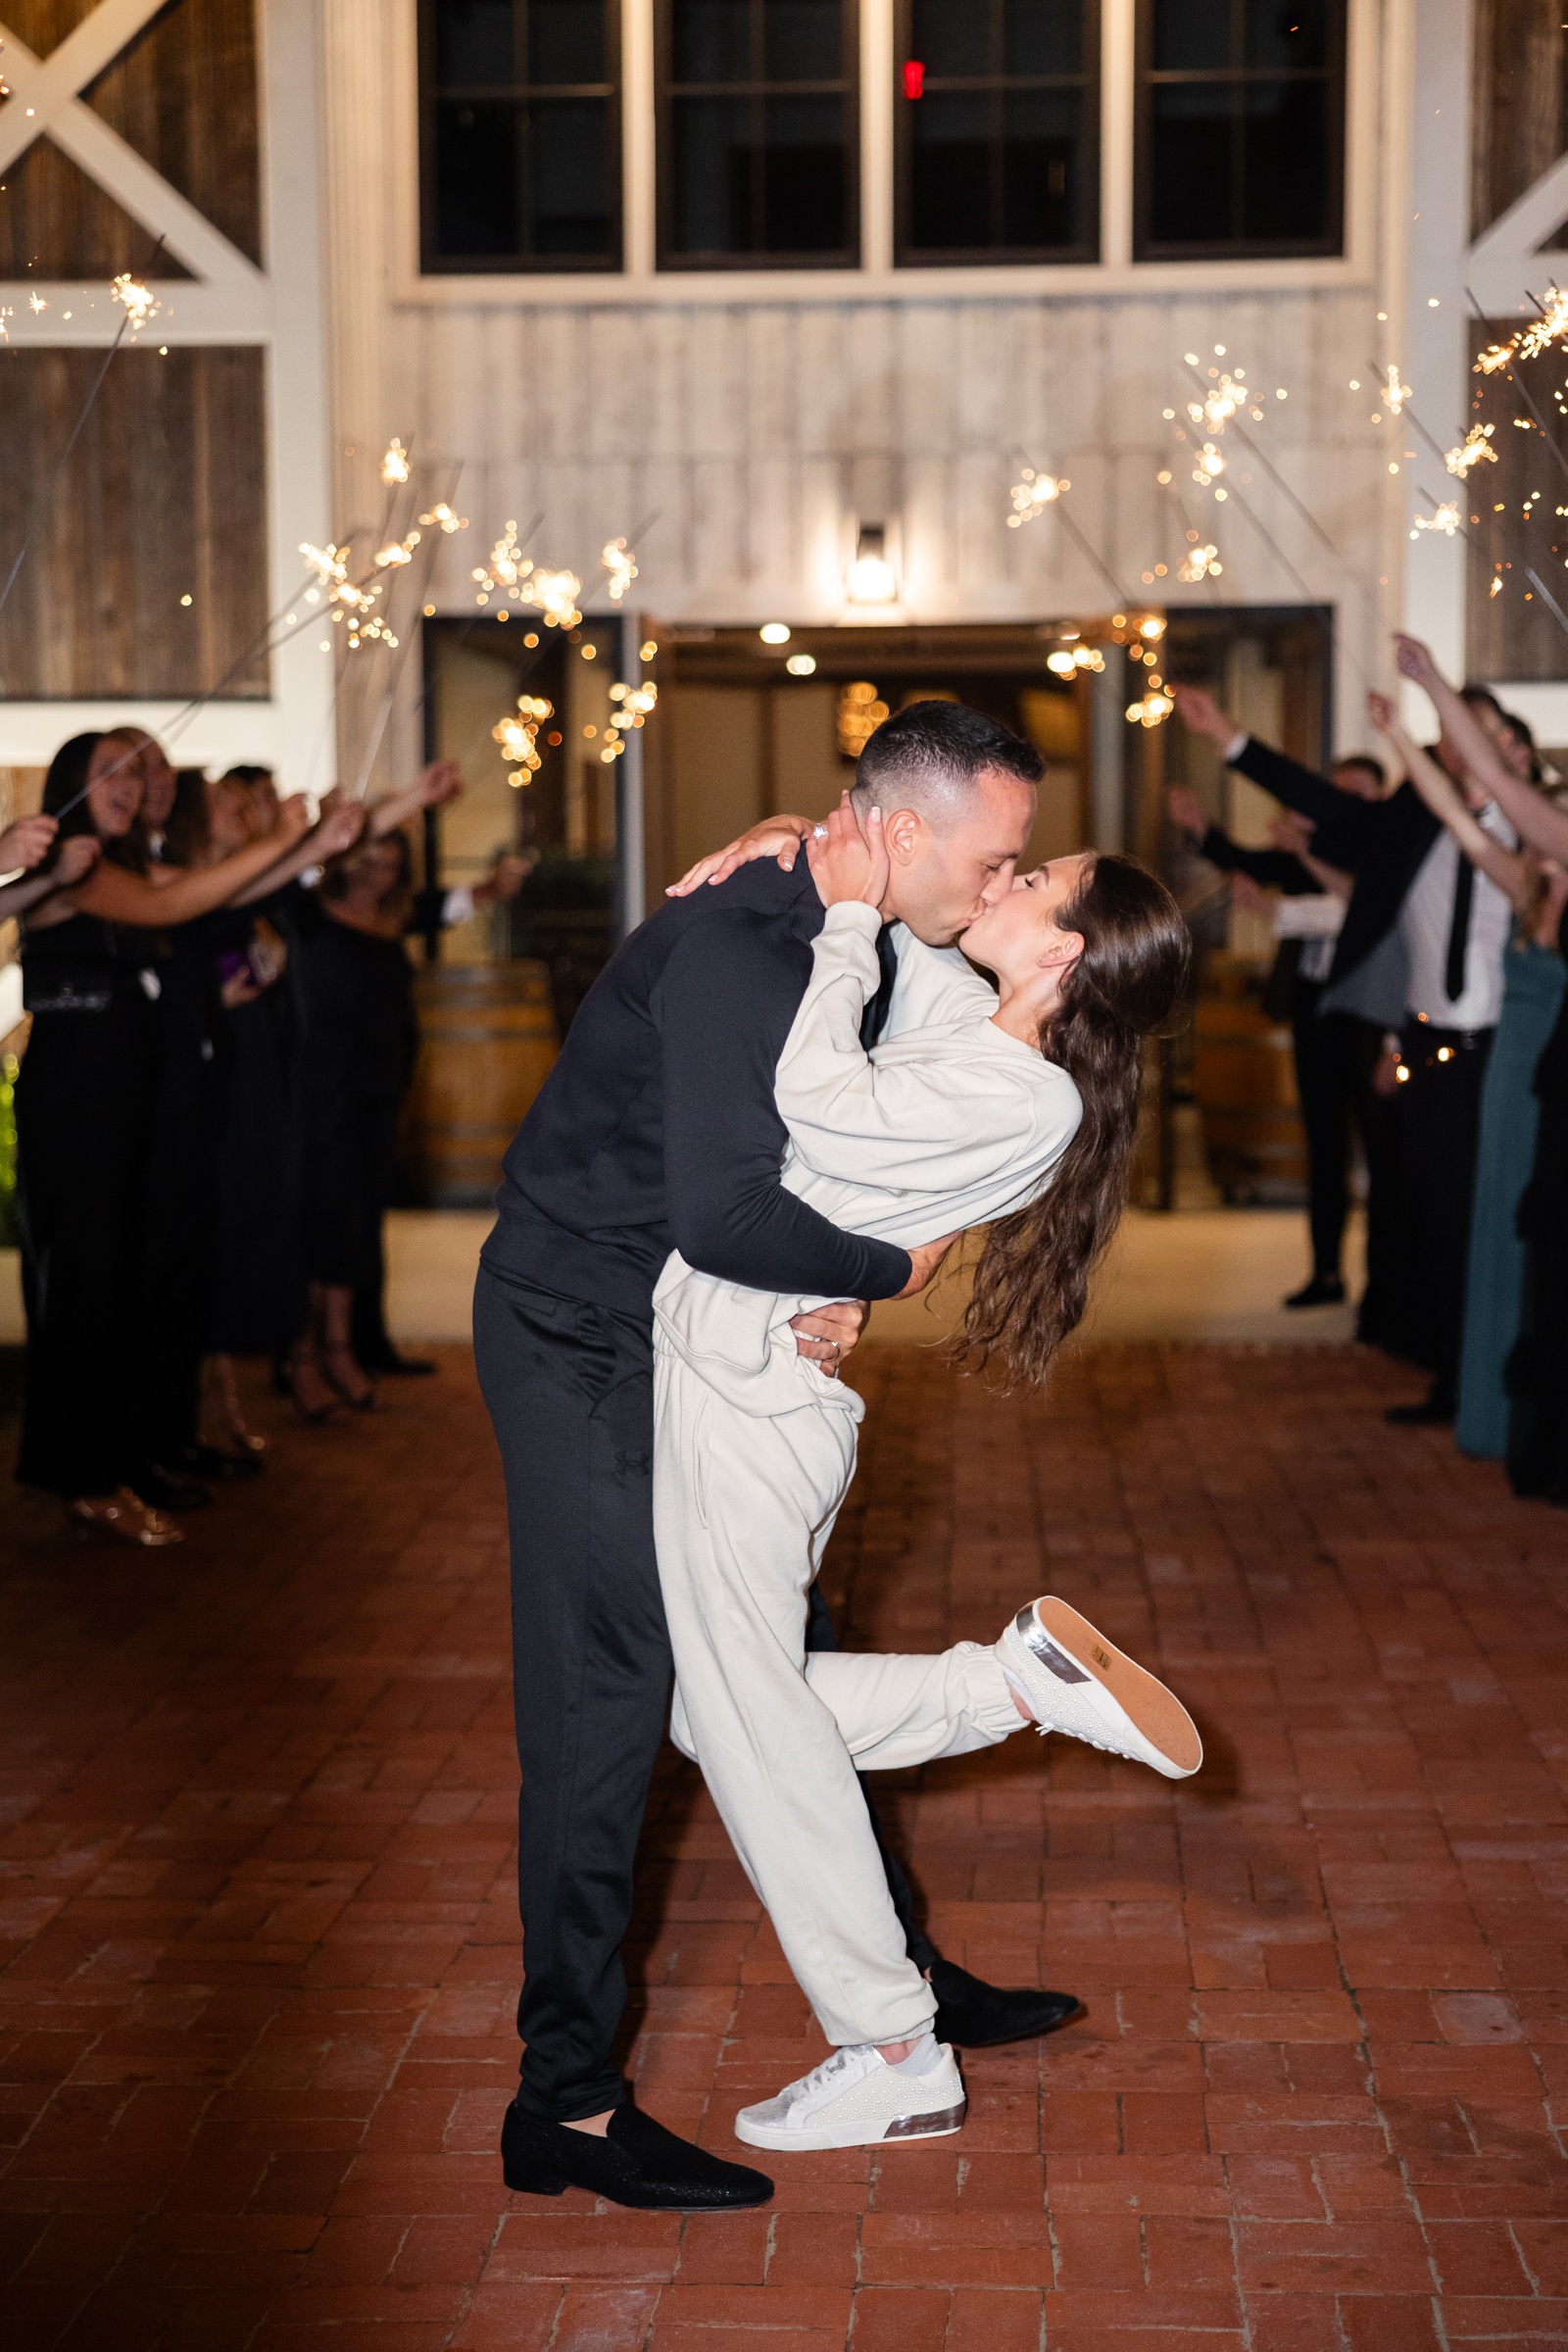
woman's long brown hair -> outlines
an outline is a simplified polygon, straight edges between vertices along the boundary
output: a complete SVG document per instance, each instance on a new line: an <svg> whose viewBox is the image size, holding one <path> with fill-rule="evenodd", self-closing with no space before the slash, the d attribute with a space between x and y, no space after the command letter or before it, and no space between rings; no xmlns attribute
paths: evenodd
<svg viewBox="0 0 1568 2352"><path fill-rule="evenodd" d="M1164 885L1136 859L1106 853L1092 859L1074 899L1055 915L1057 930L1082 936L1084 950L1065 974L1057 1005L1041 1030L1041 1052L1070 1074L1082 1101L1082 1120L1049 1189L1029 1205L990 1227L976 1267L969 1303L954 1348L957 1355L983 1365L994 1358L1011 1384L1042 1383L1057 1348L1084 1317L1091 1275L1108 1244L1126 1202L1141 1093L1144 1038L1165 1026L1185 984L1190 960L1190 937L1176 903Z"/></svg>

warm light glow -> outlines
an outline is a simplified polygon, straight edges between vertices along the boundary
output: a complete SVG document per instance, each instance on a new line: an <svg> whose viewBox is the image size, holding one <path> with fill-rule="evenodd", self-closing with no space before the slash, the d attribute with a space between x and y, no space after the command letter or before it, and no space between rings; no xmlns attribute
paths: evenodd
<svg viewBox="0 0 1568 2352"><path fill-rule="evenodd" d="M788 673L794 676L808 676L814 674L817 664L814 657L808 653L799 653L788 657L785 666Z"/></svg>
<svg viewBox="0 0 1568 2352"><path fill-rule="evenodd" d="M789 625L781 622L769 622L761 625L758 633L762 643L772 646L788 643L792 633Z"/></svg>
<svg viewBox="0 0 1568 2352"><path fill-rule="evenodd" d="M608 576L608 591L612 603L619 604L638 575L637 566L625 539L618 537L607 542L601 553L601 565Z"/></svg>
<svg viewBox="0 0 1568 2352"><path fill-rule="evenodd" d="M1423 532L1431 532L1451 538L1461 528L1458 502L1450 500L1437 506L1432 515L1428 516L1417 514L1409 537L1413 541Z"/></svg>
<svg viewBox="0 0 1568 2352"><path fill-rule="evenodd" d="M405 484L409 481L411 470L408 453L400 439L393 437L380 463L380 477L383 483L389 486Z"/></svg>
<svg viewBox="0 0 1568 2352"><path fill-rule="evenodd" d="M1497 463L1497 452L1490 446L1495 429L1494 423L1472 425L1463 442L1446 453L1445 465L1450 474L1462 480L1482 462Z"/></svg>
<svg viewBox="0 0 1568 2352"><path fill-rule="evenodd" d="M840 751L847 757L858 759L869 737L889 716L889 707L878 696L876 687L868 681L855 681L845 685L840 694L837 717L837 731Z"/></svg>
<svg viewBox="0 0 1568 2352"><path fill-rule="evenodd" d="M1070 482L1064 477L1054 477L1048 473L1037 473L1032 467L1022 467L1020 480L1010 488L1013 513L1007 517L1008 527L1017 528L1037 515L1047 507L1070 489Z"/></svg>
<svg viewBox="0 0 1568 2352"><path fill-rule="evenodd" d="M1193 546L1178 568L1177 577L1189 584L1196 584L1208 577L1220 577L1224 567L1219 561L1217 548L1212 544Z"/></svg>

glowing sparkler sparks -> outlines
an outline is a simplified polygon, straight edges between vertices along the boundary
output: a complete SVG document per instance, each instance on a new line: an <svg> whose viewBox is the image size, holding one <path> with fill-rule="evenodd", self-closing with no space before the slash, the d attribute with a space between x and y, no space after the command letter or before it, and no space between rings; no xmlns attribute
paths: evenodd
<svg viewBox="0 0 1568 2352"><path fill-rule="evenodd" d="M1058 648L1047 656L1047 665L1054 674L1064 677L1074 676L1080 668L1097 674L1104 671L1104 660L1098 648L1080 644L1075 646Z"/></svg>
<svg viewBox="0 0 1568 2352"><path fill-rule="evenodd" d="M1177 577L1188 584L1196 584L1208 577L1220 577L1224 567L1219 561L1217 548L1212 544L1193 546L1178 568Z"/></svg>
<svg viewBox="0 0 1568 2352"><path fill-rule="evenodd" d="M1173 698L1162 691L1151 691L1127 707L1125 716L1130 724L1139 724L1148 729L1157 726L1168 716L1174 708Z"/></svg>
<svg viewBox="0 0 1568 2352"><path fill-rule="evenodd" d="M1445 464L1448 472L1460 480L1467 478L1471 470L1481 462L1497 463L1497 454L1490 445L1495 429L1493 423L1473 425L1461 444L1446 453Z"/></svg>
<svg viewBox="0 0 1568 2352"><path fill-rule="evenodd" d="M1459 529L1460 521L1458 501L1450 500L1438 505L1431 516L1416 514L1409 536L1413 542L1422 532L1431 532L1451 538Z"/></svg>
<svg viewBox="0 0 1568 2352"><path fill-rule="evenodd" d="M524 694L517 699L515 717L509 713L492 729L492 737L500 747L503 760L525 771L508 779L515 787L521 787L542 765L542 757L537 750L537 737L540 725L553 714L554 707L548 699Z"/></svg>
<svg viewBox="0 0 1568 2352"><path fill-rule="evenodd" d="M308 569L315 575L320 588L330 591L347 580L347 550L330 543L323 550L306 542L300 544L299 553L305 558Z"/></svg>
<svg viewBox="0 0 1568 2352"><path fill-rule="evenodd" d="M1252 396L1239 374L1223 373L1201 401L1188 403L1187 413L1191 421L1214 433L1222 433L1227 421L1250 404ZM1253 408L1252 415L1260 417L1261 412Z"/></svg>
<svg viewBox="0 0 1568 2352"><path fill-rule="evenodd" d="M380 477L383 483L389 486L405 484L409 481L411 472L409 455L400 439L393 437L380 463Z"/></svg>
<svg viewBox="0 0 1568 2352"><path fill-rule="evenodd" d="M1021 479L1010 487L1010 495L1014 512L1007 517L1007 527L1018 528L1039 514L1044 509L1070 489L1070 482L1064 477L1054 477L1047 473L1036 473L1033 468L1026 466L1021 469Z"/></svg>
<svg viewBox="0 0 1568 2352"><path fill-rule="evenodd" d="M132 335L138 332L159 311L161 306L149 287L133 279L129 272L121 272L113 279L111 289L112 298L122 304L125 312Z"/></svg>
<svg viewBox="0 0 1568 2352"><path fill-rule="evenodd" d="M1473 363L1474 371L1489 375L1503 371L1515 357L1526 359L1538 356L1554 344L1568 340L1568 290L1549 285L1541 306L1542 316L1518 331L1507 342L1492 344Z"/></svg>
<svg viewBox="0 0 1568 2352"><path fill-rule="evenodd" d="M29 297L29 307L35 316L47 309L47 302L35 290Z"/></svg>
<svg viewBox="0 0 1568 2352"><path fill-rule="evenodd" d="M624 538L616 538L607 542L601 554L601 565L608 576L608 592L612 603L618 604L624 597L632 582L638 575L638 567Z"/></svg>
<svg viewBox="0 0 1568 2352"><path fill-rule="evenodd" d="M575 601L582 584L578 576L566 569L555 570L535 569L520 591L521 598L541 611L547 626L575 627L583 618Z"/></svg>
<svg viewBox="0 0 1568 2352"><path fill-rule="evenodd" d="M1198 454L1193 479L1205 487L1211 484L1225 471L1227 462L1223 454L1210 442L1206 442Z"/></svg>
<svg viewBox="0 0 1568 2352"><path fill-rule="evenodd" d="M1392 416L1396 419L1401 416L1403 406L1411 397L1411 387L1401 380L1397 367L1391 363L1387 368L1384 378L1379 387L1379 396Z"/></svg>
<svg viewBox="0 0 1568 2352"><path fill-rule="evenodd" d="M523 554L517 540L515 520L508 520L503 536L494 544L487 564L474 567L471 575L479 589L476 601L482 608L489 603L491 595L499 590L510 600L516 601L522 584L534 569L533 562Z"/></svg>
<svg viewBox="0 0 1568 2352"><path fill-rule="evenodd" d="M467 518L460 517L446 501L439 502L429 513L423 514L417 518L423 527L438 527L447 536L467 528Z"/></svg>
<svg viewBox="0 0 1568 2352"><path fill-rule="evenodd" d="M609 764L623 754L625 749L625 733L642 727L647 717L657 706L658 686L649 681L637 687L618 682L610 687L609 696L612 703L619 707L612 712L606 728L605 745L600 754L601 762Z"/></svg>
<svg viewBox="0 0 1568 2352"><path fill-rule="evenodd" d="M416 529L410 532L405 540L390 543L376 554L374 562L377 568L399 567L411 564L413 560L413 550L419 542L420 534Z"/></svg>

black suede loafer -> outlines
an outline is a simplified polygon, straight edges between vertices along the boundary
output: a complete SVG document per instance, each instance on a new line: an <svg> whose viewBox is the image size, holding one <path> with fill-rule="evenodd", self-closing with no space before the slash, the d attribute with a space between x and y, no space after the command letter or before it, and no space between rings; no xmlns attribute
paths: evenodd
<svg viewBox="0 0 1568 2352"><path fill-rule="evenodd" d="M927 1975L940 2003L931 2029L939 2041L971 2049L1040 2037L1084 2013L1079 1997L1054 1990L1030 1988L1010 1989L995 1987L941 1957L932 1963Z"/></svg>
<svg viewBox="0 0 1568 2352"><path fill-rule="evenodd" d="M765 2203L773 2195L773 2181L757 2170L716 2159L627 2103L614 2110L604 2137L560 2123L538 2123L510 2106L504 2120L501 2145L508 2189L554 2196L573 2185L623 2207L687 2211L733 2210Z"/></svg>

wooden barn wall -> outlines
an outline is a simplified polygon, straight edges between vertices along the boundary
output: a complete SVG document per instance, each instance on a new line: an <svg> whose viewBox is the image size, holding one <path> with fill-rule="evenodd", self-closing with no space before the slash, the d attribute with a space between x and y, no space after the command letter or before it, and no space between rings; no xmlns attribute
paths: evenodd
<svg viewBox="0 0 1568 2352"><path fill-rule="evenodd" d="M1568 149L1568 49L1563 40L1563 14L1557 0L1475 0L1472 164L1472 234L1478 237ZM1550 247L1568 242L1568 232L1560 231Z"/></svg>
<svg viewBox="0 0 1568 2352"><path fill-rule="evenodd" d="M253 261L261 261L257 49L254 0L171 0L82 94L103 121ZM154 239L44 136L24 154L6 174L6 203L0 207L0 278L96 278L123 270L168 279L189 275L171 256L154 254ZM21 39L37 54L48 55L89 11L86 0L6 0L4 14Z"/></svg>
<svg viewBox="0 0 1568 2352"><path fill-rule="evenodd" d="M15 549L33 528L38 534L0 619L0 696L23 700L128 695L182 698L210 688L262 633L268 610L263 422L264 355L257 349L172 347L166 357L146 346L122 349L113 362L56 496L38 505L103 357L96 349L11 350L0 355L6 440L30 453L28 466L0 466L0 546ZM240 700L268 693L267 662L253 656L221 689Z"/></svg>

